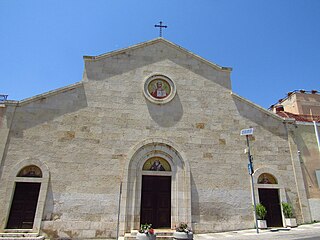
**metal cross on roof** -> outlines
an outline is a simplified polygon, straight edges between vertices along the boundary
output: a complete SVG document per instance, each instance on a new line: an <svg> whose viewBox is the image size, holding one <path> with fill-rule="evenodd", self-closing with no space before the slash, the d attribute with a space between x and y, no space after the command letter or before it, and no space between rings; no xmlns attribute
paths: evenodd
<svg viewBox="0 0 320 240"><path fill-rule="evenodd" d="M7 99L8 95L0 94L0 103L5 102Z"/></svg>
<svg viewBox="0 0 320 240"><path fill-rule="evenodd" d="M159 25L157 24L153 26L155 27L159 27L160 29L160 37L162 37L162 28L166 28L169 26L163 25L162 26L162 21L158 22L161 24Z"/></svg>

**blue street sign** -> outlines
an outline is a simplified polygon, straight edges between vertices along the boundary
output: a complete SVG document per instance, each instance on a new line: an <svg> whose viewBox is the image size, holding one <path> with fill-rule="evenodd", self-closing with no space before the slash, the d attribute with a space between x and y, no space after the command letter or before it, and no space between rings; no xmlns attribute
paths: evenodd
<svg viewBox="0 0 320 240"><path fill-rule="evenodd" d="M253 135L253 130L255 129L251 128L248 128L250 129L242 129L240 133L241 136L252 135Z"/></svg>
<svg viewBox="0 0 320 240"><path fill-rule="evenodd" d="M252 163L248 163L248 171L251 176L253 173L253 168Z"/></svg>

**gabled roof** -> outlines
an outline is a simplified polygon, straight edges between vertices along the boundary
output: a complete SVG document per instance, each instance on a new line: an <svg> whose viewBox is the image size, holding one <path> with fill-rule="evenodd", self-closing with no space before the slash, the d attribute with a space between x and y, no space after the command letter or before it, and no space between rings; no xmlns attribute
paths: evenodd
<svg viewBox="0 0 320 240"><path fill-rule="evenodd" d="M8 105L22 106L38 100L44 99L58 94L72 90L81 86L83 86L83 82L79 82L66 86L56 89L40 94L18 101L14 100L9 100L5 101L5 104Z"/></svg>
<svg viewBox="0 0 320 240"><path fill-rule="evenodd" d="M129 50L133 50L136 49L155 44L159 43L163 43L194 58L218 70L223 71L231 72L233 68L229 67L223 67L209 61L195 54L180 46L165 39L161 37L148 41L125 48L96 56L83 56L84 61L96 61L107 58L112 57L116 55L121 54Z"/></svg>
<svg viewBox="0 0 320 240"><path fill-rule="evenodd" d="M231 95L235 97L239 100L248 105L262 112L271 117L272 117L277 120L284 121L285 119L284 117L270 111L269 111L262 107L257 104L253 103L253 102L238 95L232 92L231 91Z"/></svg>
<svg viewBox="0 0 320 240"><path fill-rule="evenodd" d="M289 118L294 119L299 122L311 122L315 121L316 122L320 122L320 116L316 115L301 115L295 114L288 112L284 111L280 111L276 114L284 118Z"/></svg>

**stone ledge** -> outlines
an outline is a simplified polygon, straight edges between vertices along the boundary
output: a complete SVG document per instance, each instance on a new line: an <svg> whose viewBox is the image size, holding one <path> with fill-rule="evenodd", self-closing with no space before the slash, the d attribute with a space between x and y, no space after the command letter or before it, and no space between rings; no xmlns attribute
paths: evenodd
<svg viewBox="0 0 320 240"><path fill-rule="evenodd" d="M37 233L0 233L0 240L43 240L46 238L43 236L39 236L39 234Z"/></svg>

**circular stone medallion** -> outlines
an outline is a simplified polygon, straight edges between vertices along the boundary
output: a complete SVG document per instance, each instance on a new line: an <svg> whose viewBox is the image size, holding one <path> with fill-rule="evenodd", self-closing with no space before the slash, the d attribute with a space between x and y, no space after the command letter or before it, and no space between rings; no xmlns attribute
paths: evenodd
<svg viewBox="0 0 320 240"><path fill-rule="evenodd" d="M146 80L144 86L144 94L147 99L153 103L162 104L166 103L170 101L174 98L176 91L175 85L173 81L169 78L163 75L153 75Z"/></svg>

